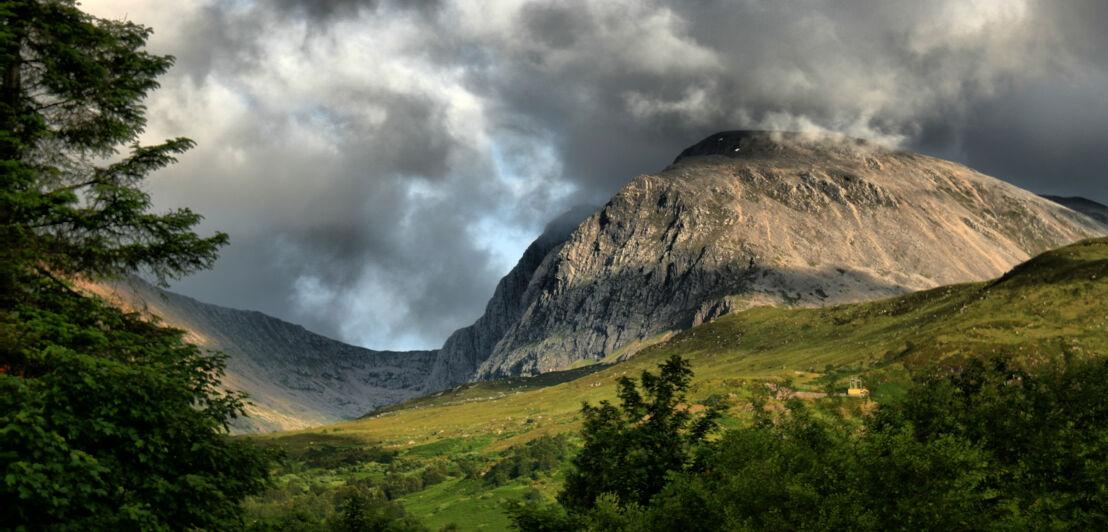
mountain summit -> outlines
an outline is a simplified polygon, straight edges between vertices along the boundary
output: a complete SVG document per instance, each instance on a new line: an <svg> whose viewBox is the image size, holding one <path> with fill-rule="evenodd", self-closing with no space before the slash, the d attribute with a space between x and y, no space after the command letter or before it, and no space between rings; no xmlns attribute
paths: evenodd
<svg viewBox="0 0 1108 532"><path fill-rule="evenodd" d="M661 335L755 305L819 306L881 298L940 285L994 278L1033 255L1086 237L1108 234L1108 226L1067 207L1027 192L957 164L844 136L745 131L715 133L682 152L671 165L658 174L637 176L602 208L578 207L551 222L497 287L481 319L451 335L440 350L403 353L373 351L342 344L265 315L209 305L139 283L124 291L102 286L89 289L165 318L167 324L188 330L190 342L229 354L226 385L251 393L251 417L238 420L236 431L288 430L348 419L373 409L467 381L539 373L626 355ZM1099 214L1085 203L1068 201L1075 208Z"/></svg>
<svg viewBox="0 0 1108 532"><path fill-rule="evenodd" d="M549 237L537 241L497 290L487 312L475 326L458 332L439 353L426 388L432 390L469 380L545 372L602 358L667 331L685 328L732 311L763 304L817 306L881 298L940 285L993 278L1037 253L1081 239L1108 233L1108 227L1084 215L959 164L843 136L755 131L731 131L714 134L686 149L662 173L637 176L606 204L558 241Z"/></svg>

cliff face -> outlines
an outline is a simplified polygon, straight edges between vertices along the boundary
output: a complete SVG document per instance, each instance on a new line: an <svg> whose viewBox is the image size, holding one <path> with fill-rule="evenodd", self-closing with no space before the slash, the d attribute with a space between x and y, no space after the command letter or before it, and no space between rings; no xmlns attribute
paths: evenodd
<svg viewBox="0 0 1108 532"><path fill-rule="evenodd" d="M163 291L139 281L109 287L101 285L88 288L131 309L142 310L162 318L167 325L186 330L188 341L206 349L221 351L229 355L223 386L249 393L248 417L237 419L233 427L236 432L262 432L299 429L342 421L360 416L371 410L416 396L428 374L435 357L435 351L394 352L370 350L345 344L310 332L299 326L253 311L237 310L204 303L181 295Z"/></svg>
<svg viewBox="0 0 1108 532"><path fill-rule="evenodd" d="M478 366L485 361L510 328L521 319L527 303L525 296L536 271L546 257L563 244L579 223L595 211L595 207L579 206L570 210L548 224L543 233L525 251L518 263L498 284L482 316L472 325L455 331L446 341L440 350L424 387L428 391L438 390L469 380Z"/></svg>
<svg viewBox="0 0 1108 532"><path fill-rule="evenodd" d="M484 318L450 338L436 362L428 390L468 380L537 373L563 368L583 359L597 360L630 343L753 305L774 304L813 306L880 298L939 285L993 278L1040 251L1106 232L1105 226L1076 212L958 164L843 137L739 131L715 134L684 151L672 165L657 175L640 175L558 244L535 244L497 290Z"/></svg>

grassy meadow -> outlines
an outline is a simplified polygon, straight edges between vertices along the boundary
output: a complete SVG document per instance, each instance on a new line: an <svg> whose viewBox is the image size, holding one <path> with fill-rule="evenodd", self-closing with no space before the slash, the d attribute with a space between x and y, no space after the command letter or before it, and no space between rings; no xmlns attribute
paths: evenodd
<svg viewBox="0 0 1108 532"><path fill-rule="evenodd" d="M728 315L695 328L670 335L617 364L596 364L544 375L468 384L398 404L349 422L302 431L248 436L259 443L283 448L289 458L275 478L278 491L250 500L247 511L254 516L276 516L290 497L314 493L318 499L357 480L383 486L410 478L420 478L390 492L389 499L399 501L410 515L432 529L453 525L462 530L506 530L510 522L500 509L506 499L550 499L558 492L566 459L558 467L520 467L523 473L490 482L485 476L500 463L516 459L537 439L565 433L569 453L577 442L582 402L616 401L616 379L654 369L668 357L676 353L690 360L694 374L687 400L691 409L720 404L727 409L723 426L738 426L751 417L751 395L771 391L767 408L781 409L787 395L809 399L816 408L855 418L877 403L901 393L915 374L930 368L957 367L969 358L1007 357L1030 369L1062 360L1108 354L1108 238L1088 240L1040 255L995 281L947 286L880 301L815 309L760 307ZM872 395L869 399L842 397L851 377L859 376ZM319 460L328 453L341 459Z"/></svg>

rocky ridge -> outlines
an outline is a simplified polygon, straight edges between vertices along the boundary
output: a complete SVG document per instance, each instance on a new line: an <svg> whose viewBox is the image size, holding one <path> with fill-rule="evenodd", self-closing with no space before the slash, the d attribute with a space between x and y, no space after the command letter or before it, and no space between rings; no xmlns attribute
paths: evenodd
<svg viewBox="0 0 1108 532"><path fill-rule="evenodd" d="M355 418L369 411L416 396L430 371L435 351L396 352L371 350L342 343L308 331L301 327L255 311L244 311L204 303L188 297L158 289L138 279L113 285L84 285L87 289L129 308L157 316L170 326L185 330L189 342L210 350L221 351L229 355L223 385L228 389L246 391L249 395L248 417L236 419L233 425L233 432L264 432L307 428Z"/></svg>
<svg viewBox="0 0 1108 532"><path fill-rule="evenodd" d="M486 315L468 332L455 333L436 359L427 391L466 381L545 372L603 358L626 346L673 329L685 328L728 312L763 304L817 306L881 298L940 285L993 278L1040 251L1108 232L1108 228L1082 214L955 163L840 136L734 130L713 135L683 151L673 164L658 174L638 176L559 242L533 246L497 291Z"/></svg>
<svg viewBox="0 0 1108 532"><path fill-rule="evenodd" d="M452 333L439 351L430 374L424 387L427 391L436 391L466 381L505 335L510 327L521 319L527 303L525 298L529 285L543 261L549 254L560 247L579 224L597 209L591 206L576 206L547 224L543 232L524 252L522 257L509 273L500 280L482 316L473 324Z"/></svg>

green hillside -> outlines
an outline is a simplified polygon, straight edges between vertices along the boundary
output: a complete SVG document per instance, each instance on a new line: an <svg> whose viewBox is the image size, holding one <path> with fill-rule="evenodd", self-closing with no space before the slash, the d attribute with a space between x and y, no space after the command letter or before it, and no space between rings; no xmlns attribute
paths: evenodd
<svg viewBox="0 0 1108 532"><path fill-rule="evenodd" d="M861 377L877 403L901 392L913 374L933 365L960 365L969 357L1006 356L1030 369L1065 356L1080 358L1108 352L1108 238L1087 240L1037 256L993 282L947 286L881 301L817 309L753 308L679 333L640 351L633 359L614 365L596 365L558 373L466 385L396 405L351 422L304 431L253 436L254 440L280 445L291 458L278 482L304 490L337 489L357 478L398 481L399 475L418 476L434 468L442 469L445 480L397 496L412 515L433 528L453 522L463 529L503 529L508 523L497 507L503 498L551 496L557 491L561 474L555 469L494 485L479 475L543 435L578 432L580 403L614 399L616 378L636 375L676 353L689 359L695 374L689 402L727 406L725 425L741 424L750 414L749 395L768 389L779 391L778 400L792 394L813 400L817 406L855 416L867 408L863 399L821 398L824 393L842 394L851 375ZM310 453L339 453L362 447L379 448L398 453L392 464L363 461L331 468L310 466ZM275 502L258 501L255 512L272 512ZM780 401L771 401L768 408L780 408Z"/></svg>

